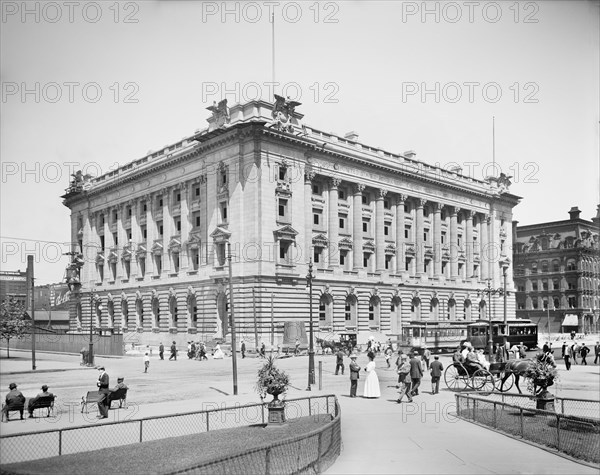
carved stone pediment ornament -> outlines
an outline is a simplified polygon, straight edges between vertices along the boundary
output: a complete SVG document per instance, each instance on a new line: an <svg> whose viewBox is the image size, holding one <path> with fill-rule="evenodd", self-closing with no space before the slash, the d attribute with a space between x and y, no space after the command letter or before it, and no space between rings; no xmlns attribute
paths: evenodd
<svg viewBox="0 0 600 475"><path fill-rule="evenodd" d="M293 228L289 225L285 225L273 231L276 240L285 241L289 241L294 242L298 232Z"/></svg>
<svg viewBox="0 0 600 475"><path fill-rule="evenodd" d="M323 234L318 234L318 235L312 237L312 242L315 247L327 247L328 243L328 241L327 237Z"/></svg>
<svg viewBox="0 0 600 475"><path fill-rule="evenodd" d="M231 232L230 232L226 229L222 227L216 227L216 228L210 235L210 236L216 244L217 243L223 243L228 241L231 235Z"/></svg>
<svg viewBox="0 0 600 475"><path fill-rule="evenodd" d="M294 117L295 109L298 106L302 104L284 97L275 94L275 103L273 107L272 114L273 122L272 127L278 130L290 133L294 133L294 126L301 126L298 120Z"/></svg>
<svg viewBox="0 0 600 475"><path fill-rule="evenodd" d="M212 106L207 107L207 111L208 110L212 112L212 117L209 121L209 131L222 127L230 123L230 114L229 109L227 105L227 99L222 99L218 104L214 100Z"/></svg>

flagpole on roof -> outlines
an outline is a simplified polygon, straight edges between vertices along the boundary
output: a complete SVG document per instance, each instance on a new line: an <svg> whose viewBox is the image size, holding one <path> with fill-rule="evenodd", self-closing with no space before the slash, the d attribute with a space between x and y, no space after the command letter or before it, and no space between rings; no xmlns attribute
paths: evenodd
<svg viewBox="0 0 600 475"><path fill-rule="evenodd" d="M275 94L275 24L274 15L273 11L271 16L272 32L272 79L273 91ZM273 98L269 98L270 101Z"/></svg>

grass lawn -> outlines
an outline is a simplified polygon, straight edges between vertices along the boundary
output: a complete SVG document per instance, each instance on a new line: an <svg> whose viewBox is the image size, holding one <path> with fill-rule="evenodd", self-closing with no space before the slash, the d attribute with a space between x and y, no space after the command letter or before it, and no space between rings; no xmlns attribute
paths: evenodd
<svg viewBox="0 0 600 475"><path fill-rule="evenodd" d="M331 417L326 414L292 420L282 426L269 426L259 425L205 432L190 436L177 437L130 445L6 465L0 468L2 474L48 474L66 475L119 473L128 474L157 474L186 469L199 463L227 455L231 455L267 444L271 442L276 442L318 429L331 421Z"/></svg>

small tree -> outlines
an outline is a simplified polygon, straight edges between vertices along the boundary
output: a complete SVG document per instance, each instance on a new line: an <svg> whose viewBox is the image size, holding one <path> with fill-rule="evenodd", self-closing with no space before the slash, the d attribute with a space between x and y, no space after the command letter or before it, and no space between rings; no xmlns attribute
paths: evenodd
<svg viewBox="0 0 600 475"><path fill-rule="evenodd" d="M21 339L30 333L31 322L26 317L24 304L13 299L9 299L8 301L3 301L0 306L0 340L7 340L7 357L10 358L9 347L10 339Z"/></svg>

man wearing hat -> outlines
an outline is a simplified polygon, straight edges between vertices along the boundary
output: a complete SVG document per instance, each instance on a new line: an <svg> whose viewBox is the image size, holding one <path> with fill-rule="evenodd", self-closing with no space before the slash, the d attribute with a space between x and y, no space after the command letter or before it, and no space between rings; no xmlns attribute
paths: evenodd
<svg viewBox="0 0 600 475"><path fill-rule="evenodd" d="M442 364L439 360L439 356L435 355L434 360L430 365L430 370L432 389L432 394L439 394L439 385L440 379L442 375L442 372L444 368Z"/></svg>
<svg viewBox="0 0 600 475"><path fill-rule="evenodd" d="M9 392L5 399L6 404L2 409L2 415L6 417L7 423L9 419L9 410L19 410L21 420L23 419L23 415L24 409L25 398L21 392L17 390L17 385L14 383L10 383L9 388Z"/></svg>
<svg viewBox="0 0 600 475"><path fill-rule="evenodd" d="M418 390L420 385L423 374L422 363L418 351L414 351L413 356L410 361L410 376L412 381L412 385L411 396L417 395L419 394Z"/></svg>
<svg viewBox="0 0 600 475"><path fill-rule="evenodd" d="M35 404L40 398L45 397L52 397L53 395L52 393L48 392L48 386L44 384L41 388L42 392L33 398L30 398L28 402L28 406L29 418L33 418L33 413L35 406Z"/></svg>
<svg viewBox="0 0 600 475"><path fill-rule="evenodd" d="M353 352L350 356L351 361L349 365L351 386L350 389L350 397L356 397L357 385L361 368L358 365L356 361L357 359L357 354Z"/></svg>
<svg viewBox="0 0 600 475"><path fill-rule="evenodd" d="M110 393L109 384L109 375L105 371L104 366L98 366L99 374L97 384L101 396L98 402L99 413L98 418L108 418L109 403L108 398Z"/></svg>

